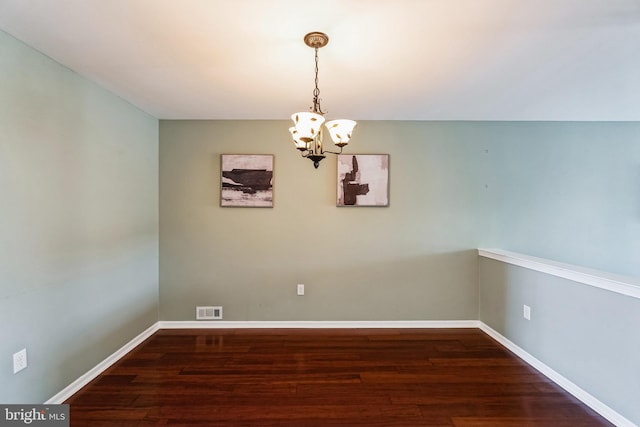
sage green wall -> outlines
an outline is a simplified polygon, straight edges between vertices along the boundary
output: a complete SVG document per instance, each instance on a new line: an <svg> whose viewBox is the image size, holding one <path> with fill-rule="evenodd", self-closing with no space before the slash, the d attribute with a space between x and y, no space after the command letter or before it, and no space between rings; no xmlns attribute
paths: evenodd
<svg viewBox="0 0 640 427"><path fill-rule="evenodd" d="M479 267L480 289L480 319L495 330L611 408L636 424L640 426L640 383L635 379L640 378L640 341L637 337L637 332L640 328L640 300L634 298L490 259L481 259ZM527 321L522 316L524 303L531 307L531 320Z"/></svg>
<svg viewBox="0 0 640 427"><path fill-rule="evenodd" d="M158 121L108 92L0 31L0 274L0 403L35 403L47 400L156 321L158 306ZM28 352L29 367L15 376L12 371L12 354L25 347Z"/></svg>
<svg viewBox="0 0 640 427"><path fill-rule="evenodd" d="M500 130L491 148L490 164L493 172L488 195L493 210L483 245L634 277L640 276L640 123L555 123L504 123L496 125ZM625 417L640 425L640 385L631 379L640 378L640 340L635 338L640 327L640 302L636 299L489 259L482 259L479 266L480 320ZM521 314L525 303L532 308L531 321L526 321Z"/></svg>
<svg viewBox="0 0 640 427"><path fill-rule="evenodd" d="M286 131L287 121L160 121L161 318L165 320L193 320L195 305L224 305L227 320L374 320L397 319L475 319L477 302L474 247L496 247L628 275L640 274L640 202L640 123L586 122L360 122L348 152L391 154L391 206L387 208L335 208L335 158L329 157L317 171L292 148ZM275 205L274 209L219 208L219 157L221 153L275 153ZM307 284L307 296L295 296L295 283Z"/></svg>
<svg viewBox="0 0 640 427"><path fill-rule="evenodd" d="M390 153L390 206L386 208L336 208L336 158L330 155L316 171L310 161L301 158L288 137L288 121L160 121L160 303L162 320L194 320L196 305L223 305L225 320L428 320L477 319L477 247L481 244L489 207L486 203L489 134L478 137L473 123L401 122L359 122L349 153ZM219 207L220 157L222 153L275 153L274 208L223 208ZM297 283L306 284L306 296L296 297Z"/></svg>
<svg viewBox="0 0 640 427"><path fill-rule="evenodd" d="M489 196L493 212L484 245L629 276L640 277L640 123L636 122L544 122L540 123L512 123L486 124L497 128L490 158L493 180Z"/></svg>

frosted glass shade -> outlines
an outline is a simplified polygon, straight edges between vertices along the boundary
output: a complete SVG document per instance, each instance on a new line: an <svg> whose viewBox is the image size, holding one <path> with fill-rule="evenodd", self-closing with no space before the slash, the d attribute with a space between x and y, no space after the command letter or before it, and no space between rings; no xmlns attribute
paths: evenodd
<svg viewBox="0 0 640 427"><path fill-rule="evenodd" d="M295 126L299 140L307 143L311 142L316 138L325 119L322 115L310 112L300 112L298 113L294 113L291 117Z"/></svg>
<svg viewBox="0 0 640 427"><path fill-rule="evenodd" d="M298 150L302 150L303 151L307 149L308 145L308 143L304 143L306 142L300 140L298 133L295 127L290 127L289 130L292 136L295 145Z"/></svg>
<svg viewBox="0 0 640 427"><path fill-rule="evenodd" d="M341 119L333 120L326 123L326 127L335 145L342 146L347 145L351 138L352 132L357 123L353 120Z"/></svg>

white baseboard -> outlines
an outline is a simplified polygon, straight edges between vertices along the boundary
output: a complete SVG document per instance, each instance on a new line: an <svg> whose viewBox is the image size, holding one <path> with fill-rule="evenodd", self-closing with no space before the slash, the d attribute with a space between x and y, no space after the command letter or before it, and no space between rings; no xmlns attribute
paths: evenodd
<svg viewBox="0 0 640 427"><path fill-rule="evenodd" d="M160 329L230 329L253 328L258 329L263 328L284 329L288 328L292 329L297 328L358 328L356 329L366 328L478 328L480 322L476 320L453 320L451 321L159 321Z"/></svg>
<svg viewBox="0 0 640 427"><path fill-rule="evenodd" d="M74 381L58 393L45 402L45 404L61 404L114 364L140 344L156 332L159 328L158 321L148 328L90 370Z"/></svg>
<svg viewBox="0 0 640 427"><path fill-rule="evenodd" d="M538 371L568 392L588 406L610 422L619 427L638 427L637 425L620 414L581 388L577 385L548 366L483 322L479 322L479 328Z"/></svg>

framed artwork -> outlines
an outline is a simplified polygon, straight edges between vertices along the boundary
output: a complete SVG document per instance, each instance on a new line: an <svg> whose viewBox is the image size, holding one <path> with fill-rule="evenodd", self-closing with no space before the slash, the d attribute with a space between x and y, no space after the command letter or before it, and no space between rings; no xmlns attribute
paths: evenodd
<svg viewBox="0 0 640 427"><path fill-rule="evenodd" d="M220 203L222 207L273 207L273 175L274 155L221 154L221 192Z"/></svg>
<svg viewBox="0 0 640 427"><path fill-rule="evenodd" d="M360 154L352 155L340 154L337 159L337 206L389 206L389 154Z"/></svg>

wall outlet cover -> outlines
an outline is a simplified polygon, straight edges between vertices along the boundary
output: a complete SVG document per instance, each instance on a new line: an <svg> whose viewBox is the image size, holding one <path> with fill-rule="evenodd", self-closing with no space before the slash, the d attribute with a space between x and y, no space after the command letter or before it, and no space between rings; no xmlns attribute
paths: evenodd
<svg viewBox="0 0 640 427"><path fill-rule="evenodd" d="M27 368L27 354L26 347L18 352L13 354L13 373L15 374L21 371L26 368Z"/></svg>

